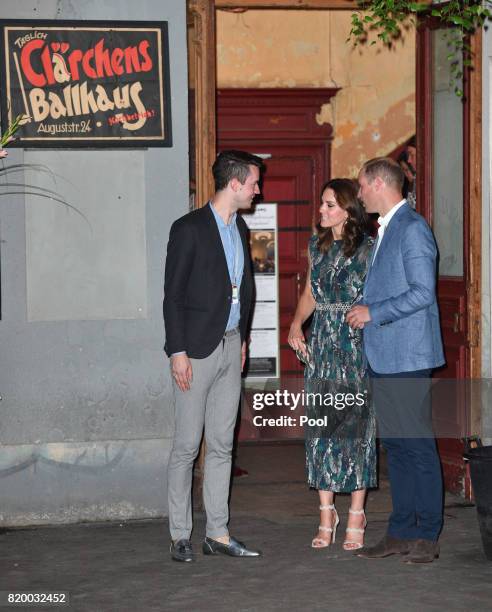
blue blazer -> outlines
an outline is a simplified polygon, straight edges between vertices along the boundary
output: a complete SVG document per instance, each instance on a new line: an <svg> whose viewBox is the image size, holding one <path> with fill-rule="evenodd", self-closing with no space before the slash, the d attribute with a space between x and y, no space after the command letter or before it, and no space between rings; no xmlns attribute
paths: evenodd
<svg viewBox="0 0 492 612"><path fill-rule="evenodd" d="M363 332L365 354L371 368L378 373L401 373L438 367L444 364L444 358L436 295L436 270L437 248L431 229L423 218L406 203L395 213L387 228L376 257L371 263L365 282L363 303L369 306L371 322L365 324Z"/></svg>

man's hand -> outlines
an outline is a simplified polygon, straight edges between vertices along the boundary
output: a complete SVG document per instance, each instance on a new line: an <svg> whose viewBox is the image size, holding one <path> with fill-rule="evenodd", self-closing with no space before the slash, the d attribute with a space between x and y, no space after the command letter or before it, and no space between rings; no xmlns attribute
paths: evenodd
<svg viewBox="0 0 492 612"><path fill-rule="evenodd" d="M190 389L190 386L192 381L193 375L191 362L189 358L186 354L171 356L171 373L179 389L184 392Z"/></svg>
<svg viewBox="0 0 492 612"><path fill-rule="evenodd" d="M366 323L370 322L371 318L368 306L362 305L355 306L347 313L346 320L349 326L354 329L362 329Z"/></svg>
<svg viewBox="0 0 492 612"><path fill-rule="evenodd" d="M245 363L247 354L247 344L245 340L242 344L241 351L241 372L245 371L244 370Z"/></svg>

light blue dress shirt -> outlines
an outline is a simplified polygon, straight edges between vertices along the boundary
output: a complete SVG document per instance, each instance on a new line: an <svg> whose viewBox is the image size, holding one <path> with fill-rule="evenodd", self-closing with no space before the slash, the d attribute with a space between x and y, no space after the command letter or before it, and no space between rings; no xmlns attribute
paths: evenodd
<svg viewBox="0 0 492 612"><path fill-rule="evenodd" d="M232 304L226 328L226 332L239 326L240 316L240 308L239 291L241 284L244 268L244 253L240 234L236 222L237 213L234 214L229 225L225 223L210 202L209 205L214 215L222 242L227 263L231 284L236 284L238 288L238 304Z"/></svg>

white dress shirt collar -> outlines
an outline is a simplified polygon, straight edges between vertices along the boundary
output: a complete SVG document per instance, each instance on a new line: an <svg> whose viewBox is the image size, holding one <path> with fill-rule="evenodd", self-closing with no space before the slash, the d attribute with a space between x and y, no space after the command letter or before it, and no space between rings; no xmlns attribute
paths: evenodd
<svg viewBox="0 0 492 612"><path fill-rule="evenodd" d="M378 252L386 230L391 220L398 210L406 203L405 198L391 208L386 215L378 217L379 228L378 229L378 236L372 261L373 263Z"/></svg>
<svg viewBox="0 0 492 612"><path fill-rule="evenodd" d="M406 199L403 199L391 208L390 211L383 216L378 216L378 221L379 225L384 226L385 230L389 224L389 223L398 210L406 203Z"/></svg>

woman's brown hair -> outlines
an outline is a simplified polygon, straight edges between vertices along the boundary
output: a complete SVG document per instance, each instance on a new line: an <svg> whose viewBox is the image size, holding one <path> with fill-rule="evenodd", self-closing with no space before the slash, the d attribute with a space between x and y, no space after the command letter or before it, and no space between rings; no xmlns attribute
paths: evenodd
<svg viewBox="0 0 492 612"><path fill-rule="evenodd" d="M334 193L337 204L349 214L342 229L343 251L345 256L350 257L354 254L362 242L366 233L368 233L368 217L362 205L357 196L358 192L358 185L356 181L344 178L337 178L329 181L324 185L321 191L321 198L326 189L332 189ZM333 242L333 234L331 228L323 228L319 222L316 227L318 238L317 246L320 251L324 253L328 251Z"/></svg>

